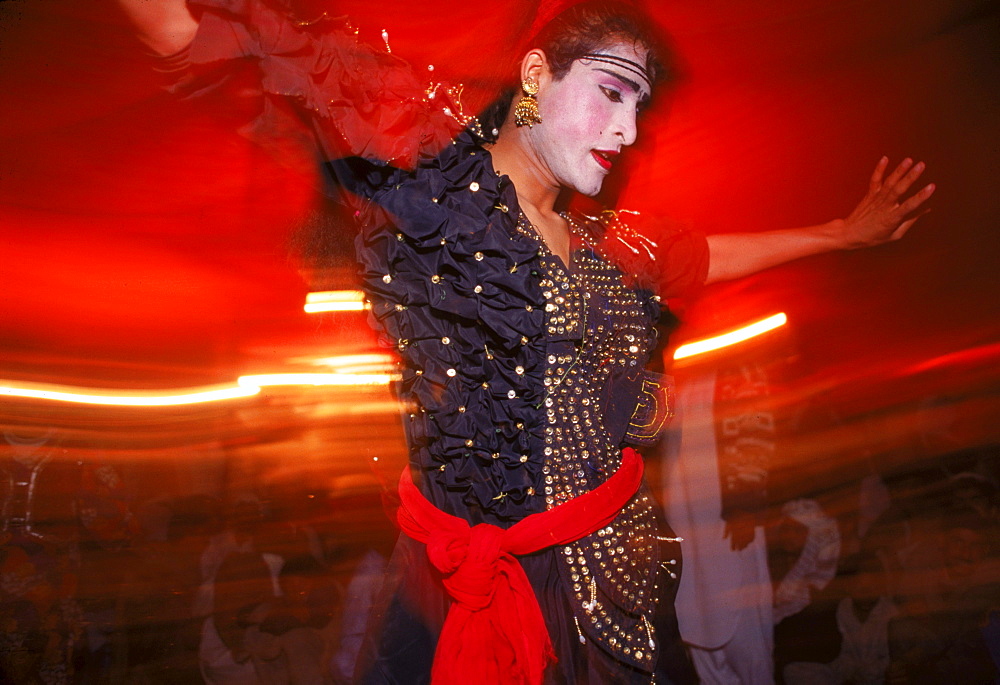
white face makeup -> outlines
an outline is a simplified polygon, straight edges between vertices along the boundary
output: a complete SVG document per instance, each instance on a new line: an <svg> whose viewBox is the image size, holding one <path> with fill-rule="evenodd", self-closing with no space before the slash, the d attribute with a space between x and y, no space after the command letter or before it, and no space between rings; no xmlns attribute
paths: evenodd
<svg viewBox="0 0 1000 685"><path fill-rule="evenodd" d="M636 112L650 97L650 86L642 73L646 58L646 50L631 44L622 43L596 50L592 57L584 57L573 62L569 71L560 80L547 80L537 97L542 123L528 130L529 140L543 166L558 185L591 196L598 193L620 150L636 142Z"/></svg>

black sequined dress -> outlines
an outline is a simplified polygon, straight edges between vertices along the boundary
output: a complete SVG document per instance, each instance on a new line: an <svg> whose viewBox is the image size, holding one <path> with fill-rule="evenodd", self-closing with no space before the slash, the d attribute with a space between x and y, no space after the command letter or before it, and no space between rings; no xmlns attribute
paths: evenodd
<svg viewBox="0 0 1000 685"><path fill-rule="evenodd" d="M638 247L622 215L566 216L574 232L570 265L550 253L520 211L512 182L494 172L487 147L491 141L474 120L457 117L447 89L421 83L402 61L359 44L350 26L298 23L277 3L258 0L198 0L202 29L181 64L194 73L174 89L183 94L206 92L205 82L224 82L227 62L258 70L260 106L253 129L264 136L281 128L260 124L271 113L297 109L307 131L354 210L360 229L356 246L373 324L402 357L401 398L414 478L424 495L439 508L474 524L484 522L504 527L597 487L617 470L623 445L651 443L670 414L667 380L644 370L655 343L660 300L703 283L709 258L703 236L672 231ZM520 559L536 591L559 661L545 673L551 683L652 682L695 682L695 677L680 642L672 602L680 569L680 550L645 485L611 525L568 546L548 549ZM380 629L358 671L360 682L426 683L446 599L418 544L403 540L379 619ZM238 82L245 98L246 73Z"/></svg>
<svg viewBox="0 0 1000 685"><path fill-rule="evenodd" d="M618 214L601 217L566 215L574 234L570 265L550 253L519 210L513 183L493 171L486 139L474 124L432 161L408 172L352 159L353 191L363 197L362 231L356 243L374 321L403 358L402 397L412 464L424 493L438 508L471 521L507 527L529 515L553 507L601 484L617 469L623 444L649 444L670 415L668 381L643 369L656 342L655 322L660 312L660 296L634 284L602 254L610 231L620 228ZM647 683L657 664L677 682L689 676L682 653L658 660L659 651L679 648L671 601L679 572L679 550L647 490L643 487L613 524L571 545L545 551L522 560L545 612L560 660L552 682L628 682L628 673ZM656 247L663 268L674 268L674 287L690 286L704 278L705 239L678 232ZM376 667L391 671L396 660L390 638ZM399 660L412 666L414 657Z"/></svg>

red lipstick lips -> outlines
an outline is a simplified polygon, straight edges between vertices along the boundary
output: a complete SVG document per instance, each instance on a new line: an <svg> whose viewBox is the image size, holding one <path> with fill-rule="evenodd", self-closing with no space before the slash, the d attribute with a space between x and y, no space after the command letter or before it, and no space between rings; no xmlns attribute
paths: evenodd
<svg viewBox="0 0 1000 685"><path fill-rule="evenodd" d="M619 154L617 151L609 150L592 150L592 155L595 160L606 171L611 169L615 157Z"/></svg>

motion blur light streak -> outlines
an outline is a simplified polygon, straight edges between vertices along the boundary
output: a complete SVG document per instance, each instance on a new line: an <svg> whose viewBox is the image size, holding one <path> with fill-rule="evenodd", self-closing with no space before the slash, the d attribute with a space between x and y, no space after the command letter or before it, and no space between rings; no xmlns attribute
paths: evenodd
<svg viewBox="0 0 1000 685"><path fill-rule="evenodd" d="M244 387L255 387L289 385L311 385L315 386L328 385L374 385L387 384L399 377L395 374L380 373L378 374L344 373L300 373L272 374L243 376L238 379L238 383Z"/></svg>
<svg viewBox="0 0 1000 685"><path fill-rule="evenodd" d="M395 369L397 361L394 356L382 353L342 355L321 358L309 361L312 365L328 367L339 373L354 373L358 374L369 373L388 373Z"/></svg>
<svg viewBox="0 0 1000 685"><path fill-rule="evenodd" d="M294 373L249 375L239 377L236 386L222 385L184 391L125 391L114 389L83 388L52 384L24 383L6 383L0 386L0 395L86 404L122 406L174 406L243 398L258 394L264 386L330 386L385 385L399 378L399 374L387 372L394 364L393 358L383 354L362 354L337 356L315 360L312 364L328 366L336 370L330 373ZM726 347L753 338L787 323L787 316L782 312L732 332L680 346L674 353L674 359L678 360ZM334 305L327 309L317 309L313 311L347 311L341 305L355 305L362 309L361 293L357 291L330 291L322 293L310 293L307 305L314 304L319 307Z"/></svg>
<svg viewBox="0 0 1000 685"><path fill-rule="evenodd" d="M394 363L394 357L388 354L380 353L369 353L367 354L358 354L342 355L320 358L313 361L314 365L328 366L339 369L352 368L359 366L384 365Z"/></svg>
<svg viewBox="0 0 1000 685"><path fill-rule="evenodd" d="M91 389L86 393L79 392L82 388L57 385L24 383L14 385L8 384L0 385L0 395L18 397L87 404L123 406L175 406L250 397L260 392L260 387L247 384L235 386L228 385L185 392L169 391L154 391L132 392L104 389Z"/></svg>
<svg viewBox="0 0 1000 685"><path fill-rule="evenodd" d="M398 374L336 372L332 373L302 373L268 374L241 376L237 381L237 385L219 385L179 392L175 390L161 391L125 391L118 389L83 388L53 384L4 382L0 387L0 395L4 396L86 404L117 406L139 406L152 407L175 406L238 399L257 395L264 386L337 386L384 385L398 379Z"/></svg>
<svg viewBox="0 0 1000 685"><path fill-rule="evenodd" d="M304 307L304 312L313 313L333 311L362 311L368 308L361 291L353 290L341 290L337 291L321 291L308 293Z"/></svg>
<svg viewBox="0 0 1000 685"><path fill-rule="evenodd" d="M743 342L784 325L787 323L787 315L782 312L734 331L710 338L682 345L675 351L673 358L677 360L701 354Z"/></svg>

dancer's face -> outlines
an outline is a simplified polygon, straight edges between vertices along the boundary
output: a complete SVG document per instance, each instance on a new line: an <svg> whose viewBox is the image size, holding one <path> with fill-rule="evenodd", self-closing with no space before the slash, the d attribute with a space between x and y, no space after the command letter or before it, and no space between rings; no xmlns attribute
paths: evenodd
<svg viewBox="0 0 1000 685"><path fill-rule="evenodd" d="M573 62L569 71L557 80L546 70L539 79L540 89L537 97L542 123L533 126L527 134L539 159L557 184L589 196L595 195L600 189L618 154L636 140L637 113L650 98L650 86L645 80L621 63L582 58ZM630 42L616 44L595 50L595 54L621 58L638 65L646 64L646 50Z"/></svg>

